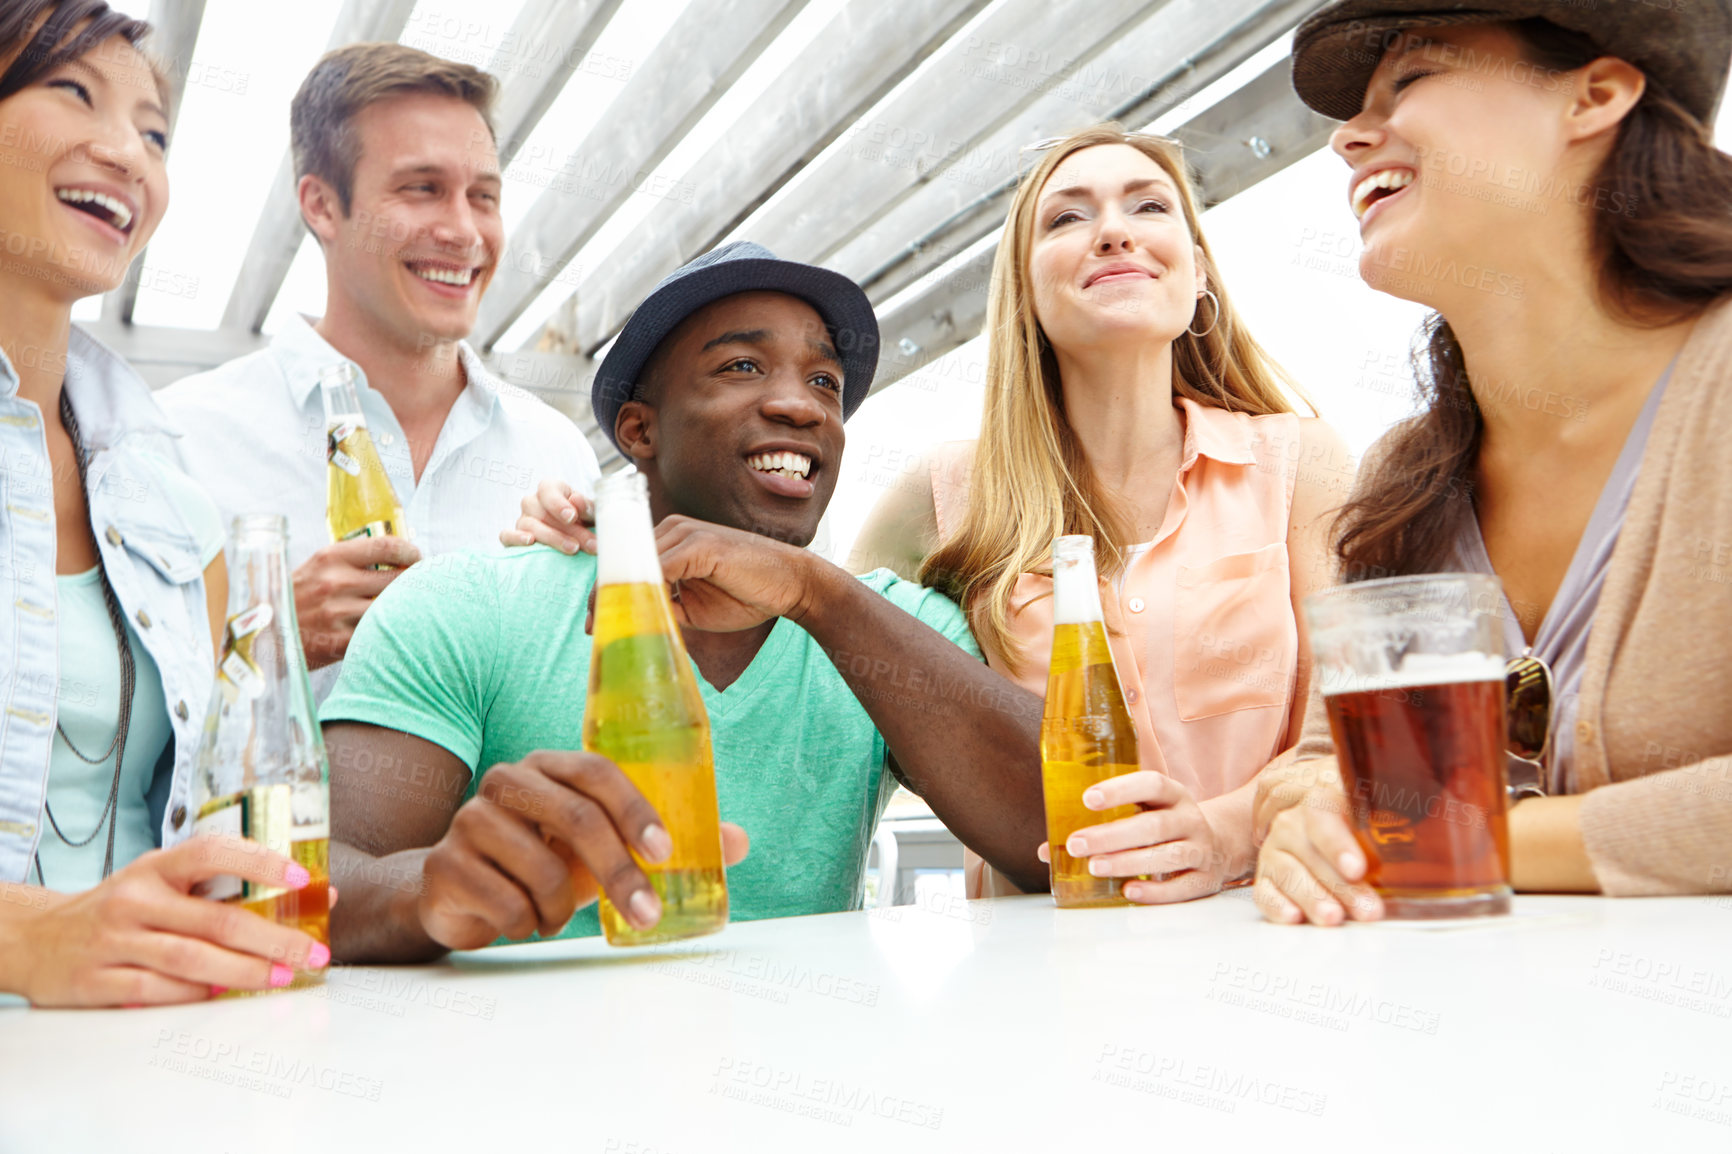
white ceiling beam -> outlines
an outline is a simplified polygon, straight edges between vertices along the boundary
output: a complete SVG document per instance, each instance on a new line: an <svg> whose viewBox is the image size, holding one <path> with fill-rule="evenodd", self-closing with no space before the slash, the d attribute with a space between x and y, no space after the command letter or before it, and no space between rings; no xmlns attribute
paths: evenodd
<svg viewBox="0 0 1732 1154"><path fill-rule="evenodd" d="M576 335L580 352L591 353L618 330L635 307L662 277L711 247L922 62L985 4L984 0L852 0L686 174L691 197L669 199L631 233L604 267L578 282ZM837 212L847 212L846 190L838 190Z"/></svg>
<svg viewBox="0 0 1732 1154"><path fill-rule="evenodd" d="M969 145L1042 97L1075 84L1078 66L1168 0L1091 0L1086 4L1056 4L1048 0L1007 0L987 13L965 36L954 38L919 80L857 122L834 148L804 172L798 186L741 227L738 236L761 241L789 260L816 261L846 243L907 193L935 179L981 179L995 185L1001 177L996 164L982 173L968 155Z"/></svg>
<svg viewBox="0 0 1732 1154"><path fill-rule="evenodd" d="M494 114L500 166L506 166L552 105L619 7L622 0L527 0L514 22L508 39L497 49L486 70L502 82Z"/></svg>
<svg viewBox="0 0 1732 1154"><path fill-rule="evenodd" d="M1186 159L1195 171L1198 190L1204 209L1220 204L1325 145L1340 123L1315 112L1300 101L1292 89L1290 61L1284 59L1208 110L1185 123L1174 135L1183 142Z"/></svg>
<svg viewBox="0 0 1732 1154"><path fill-rule="evenodd" d="M644 173L652 172L804 5L806 0L692 0L563 165L514 231L495 278L483 300L473 342L489 349L562 271L599 228L632 194Z"/></svg>
<svg viewBox="0 0 1732 1154"><path fill-rule="evenodd" d="M285 152L269 190L223 315L223 328L259 332L302 242L303 228L296 193L292 156ZM352 43L399 40L416 0L344 0L327 47L327 51Z"/></svg>
<svg viewBox="0 0 1732 1154"><path fill-rule="evenodd" d="M1193 96L1286 32L1314 6L1313 0L1171 0L1077 68L1070 81L977 138L961 156L820 261L860 281L874 301L886 300L1003 225L1018 174L1034 164L1025 146L1111 119L1138 128Z"/></svg>
<svg viewBox="0 0 1732 1154"><path fill-rule="evenodd" d="M1291 89L1289 60L1283 59L1216 105L1175 130L1207 203L1220 203L1324 146L1336 123L1305 108ZM871 391L879 392L981 333L985 317L991 269L998 244L992 242L918 292L879 312L882 351Z"/></svg>
<svg viewBox="0 0 1732 1154"><path fill-rule="evenodd" d="M153 32L145 48L163 69L169 84L169 136L171 141L181 108L194 52L207 0L152 0L149 17ZM103 298L102 319L109 324L130 324L135 310L141 272L147 254L145 249L135 259L121 285Z"/></svg>

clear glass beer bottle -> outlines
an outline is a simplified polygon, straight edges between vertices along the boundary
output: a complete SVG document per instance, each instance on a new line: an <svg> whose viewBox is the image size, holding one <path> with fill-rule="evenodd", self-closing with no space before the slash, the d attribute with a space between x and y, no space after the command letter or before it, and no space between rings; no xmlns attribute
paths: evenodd
<svg viewBox="0 0 1732 1154"><path fill-rule="evenodd" d="M1060 908L1123 904L1123 878L1096 878L1089 873L1087 860L1071 856L1064 847L1075 830L1134 815L1139 809L1132 805L1092 811L1083 805L1082 795L1092 784L1139 769L1137 740L1107 640L1096 573L1093 537L1079 535L1057 537L1053 549L1053 642L1041 737L1044 792L1053 897Z"/></svg>
<svg viewBox="0 0 1732 1154"><path fill-rule="evenodd" d="M407 519L367 428L355 385L353 365L345 361L328 367L321 373L320 383L327 423L328 494L327 517L334 542L362 536L407 536Z"/></svg>
<svg viewBox="0 0 1732 1154"><path fill-rule="evenodd" d="M656 549L646 487L642 474L630 473L606 477L598 484L596 505L597 579L592 659L583 730L583 748L613 760L659 813L675 848L661 864L639 861L663 905L660 923L646 931L636 930L604 895L600 901L600 921L608 941L615 945L637 945L699 936L721 930L729 918L708 718L692 666L673 616Z"/></svg>
<svg viewBox="0 0 1732 1154"><path fill-rule="evenodd" d="M229 549L229 603L215 685L194 764L193 796L196 818L193 834L221 833L248 838L301 864L312 878L300 891L265 885L226 874L204 884L203 896L237 903L276 922L294 926L328 945L329 814L327 757L317 719L299 635L287 558L285 518L277 515L249 515L234 518ZM295 986L320 981L322 972L296 974Z"/></svg>

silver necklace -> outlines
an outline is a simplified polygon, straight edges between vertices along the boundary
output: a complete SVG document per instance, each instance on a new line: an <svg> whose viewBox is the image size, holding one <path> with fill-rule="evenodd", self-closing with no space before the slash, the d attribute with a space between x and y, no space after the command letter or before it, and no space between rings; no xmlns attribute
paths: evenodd
<svg viewBox="0 0 1732 1154"><path fill-rule="evenodd" d="M106 607L117 642L120 668L120 696L116 733L107 750L93 758L77 748L57 720L56 732L75 756L87 764L100 765L112 754L115 768L105 807L91 833L75 842L63 832L45 798L44 809L52 829L61 842L71 848L82 848L94 840L106 823L108 831L102 877L107 878L112 873L117 826L118 793L135 686L135 664L122 614L98 549L98 570ZM59 405L62 423L73 442L81 487L85 492L87 507L89 498L87 475L88 458L76 417L63 383ZM38 881L45 885L39 852L35 862Z"/></svg>

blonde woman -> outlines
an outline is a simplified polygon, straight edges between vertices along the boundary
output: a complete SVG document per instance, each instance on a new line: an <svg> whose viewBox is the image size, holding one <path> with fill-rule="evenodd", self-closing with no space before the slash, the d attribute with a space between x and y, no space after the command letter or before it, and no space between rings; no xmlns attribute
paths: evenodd
<svg viewBox="0 0 1732 1154"><path fill-rule="evenodd" d="M928 459L931 486L886 495L861 534L853 567L909 569L963 603L989 664L1036 693L1044 693L1051 642L1050 551L1054 536L1084 532L1095 537L1105 613L1119 675L1138 731L1141 769L1088 791L1091 809L1138 803L1143 813L1076 833L1068 846L1099 876L1132 877L1123 891L1134 902L1163 902L1204 896L1252 870L1251 805L1256 771L1298 739L1307 684L1296 604L1327 581L1324 520L1350 485L1353 463L1338 435L1321 421L1296 417L1282 387L1286 380L1235 314L1199 227L1196 199L1177 149L1164 140L1100 125L1047 148L1017 191L999 246L989 301L987 397L979 441L942 447ZM1011 893L1004 880L970 859L971 894Z"/></svg>

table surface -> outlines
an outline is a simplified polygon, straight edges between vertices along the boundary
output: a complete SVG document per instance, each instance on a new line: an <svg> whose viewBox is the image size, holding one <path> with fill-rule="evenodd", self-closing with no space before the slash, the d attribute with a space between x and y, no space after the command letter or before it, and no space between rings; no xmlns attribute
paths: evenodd
<svg viewBox="0 0 1732 1154"><path fill-rule="evenodd" d="M488 950L421 967L337 968L322 988L177 1008L87 1013L0 1009L0 1152L112 1151L537 1150L658 1154L721 1150L1023 1151L1092 1137L1154 1150L1175 1139L1218 1143L1213 1150L1357 1149L1376 1139L1403 1150L1710 1150L1732 1149L1732 899L1519 898L1509 918L1323 929L1267 926L1240 890L1178 907L1057 911L1045 896L969 902L943 897L915 907L736 924L710 938L650 950L616 951L593 939Z"/></svg>

